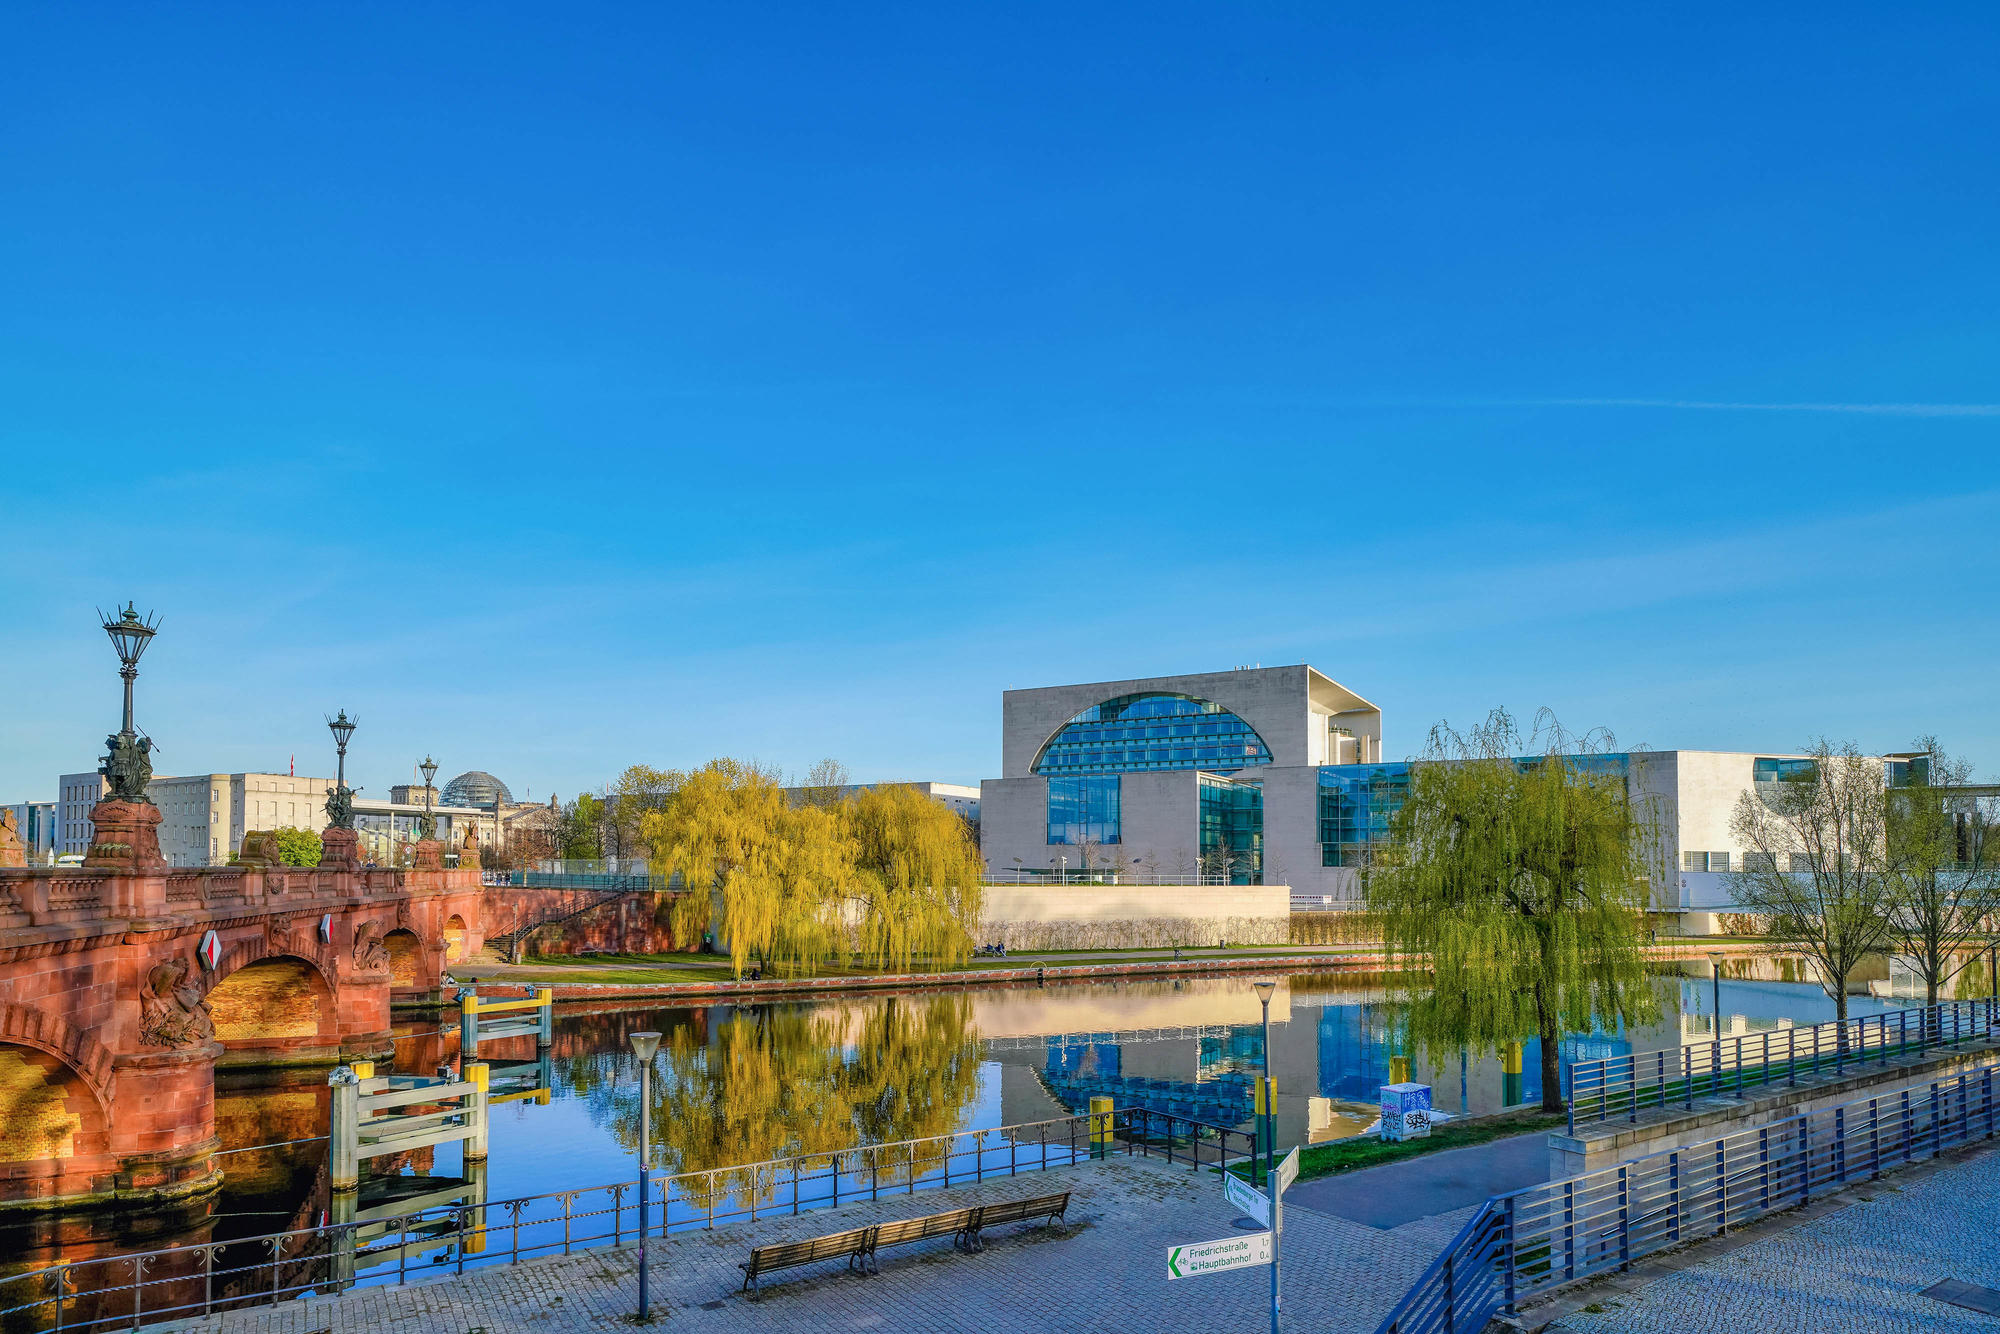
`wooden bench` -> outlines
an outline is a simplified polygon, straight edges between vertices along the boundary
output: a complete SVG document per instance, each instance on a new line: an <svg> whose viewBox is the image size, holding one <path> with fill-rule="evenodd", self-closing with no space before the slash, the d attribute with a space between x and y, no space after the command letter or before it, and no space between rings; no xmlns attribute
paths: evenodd
<svg viewBox="0 0 2000 1334"><path fill-rule="evenodd" d="M1068 1192L1064 1193L976 1207L968 1211L971 1216L957 1244L969 1253L985 1249L981 1232L983 1228L1038 1219L1044 1220L1044 1227L1052 1227L1064 1218L1070 1196Z"/></svg>
<svg viewBox="0 0 2000 1334"><path fill-rule="evenodd" d="M777 1270L844 1256L851 1271L879 1272L876 1256L879 1249L950 1235L955 1248L969 1252L983 1250L982 1228L1040 1219L1049 1227L1064 1218L1070 1195L1066 1193L967 1208L839 1232L799 1242L780 1243L753 1248L749 1261L738 1265L746 1274L741 1290L754 1289L760 1276Z"/></svg>
<svg viewBox="0 0 2000 1334"><path fill-rule="evenodd" d="M739 1265L745 1272L743 1289L753 1288L761 1274L827 1259L846 1256L850 1270L860 1269L866 1254L864 1243L871 1228L859 1228L821 1236L804 1241L775 1244L754 1248L748 1262Z"/></svg>

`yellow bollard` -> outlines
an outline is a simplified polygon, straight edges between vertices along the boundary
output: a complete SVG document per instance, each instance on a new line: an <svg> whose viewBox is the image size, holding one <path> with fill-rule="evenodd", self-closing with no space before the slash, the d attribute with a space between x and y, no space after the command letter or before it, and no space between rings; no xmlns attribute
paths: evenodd
<svg viewBox="0 0 2000 1334"><path fill-rule="evenodd" d="M1394 1084L1402 1084L1411 1082L1410 1058L1404 1055L1390 1057L1390 1072L1389 1083Z"/></svg>
<svg viewBox="0 0 2000 1334"><path fill-rule="evenodd" d="M1519 1042L1510 1042L1503 1045L1500 1055L1503 1080L1503 1106L1516 1106L1524 1101L1523 1066L1523 1045Z"/></svg>
<svg viewBox="0 0 2000 1334"><path fill-rule="evenodd" d="M1102 1158L1108 1156L1113 1132L1114 1101L1107 1096L1092 1096L1089 1100L1091 1157Z"/></svg>

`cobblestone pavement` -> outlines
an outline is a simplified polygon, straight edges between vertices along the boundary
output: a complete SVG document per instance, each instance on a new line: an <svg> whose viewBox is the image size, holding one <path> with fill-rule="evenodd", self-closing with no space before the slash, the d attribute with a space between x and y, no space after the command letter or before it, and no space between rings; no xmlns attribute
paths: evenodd
<svg viewBox="0 0 2000 1334"><path fill-rule="evenodd" d="M1850 1331L1871 1334L1994 1334L2000 1320L1923 1297L1920 1290L1947 1278L2000 1289L2000 1252L1992 1244L1993 1219L2000 1216L2000 1152L1987 1152L1906 1184L1891 1176L1860 1191L1851 1206L1655 1280L1633 1292L1607 1296L1551 1327L1577 1334L1702 1334L1707 1331Z"/></svg>
<svg viewBox="0 0 2000 1334"><path fill-rule="evenodd" d="M653 1250L654 1312L668 1308L663 1324L690 1331L944 1330L958 1328L1051 1331L1181 1331L1241 1334L1268 1321L1268 1271L1262 1267L1168 1282L1164 1263L1168 1246L1237 1235L1216 1175L1139 1160L1116 1160L674 1238ZM245 1334L403 1334L492 1334L628 1328L636 1299L636 1258L631 1251L599 1249L515 1264L497 1264L400 1288L388 1285L183 1323L175 1328ZM1382 1231L1299 1207L1287 1211L1284 1280L1287 1325L1293 1329L1368 1334L1462 1223L1466 1211ZM886 1220L1067 1189L1073 1193L1066 1235L1032 1225L991 1232L983 1254L960 1255L946 1239L883 1252L878 1276L855 1276L838 1260L772 1275L759 1295L738 1294L748 1247Z"/></svg>

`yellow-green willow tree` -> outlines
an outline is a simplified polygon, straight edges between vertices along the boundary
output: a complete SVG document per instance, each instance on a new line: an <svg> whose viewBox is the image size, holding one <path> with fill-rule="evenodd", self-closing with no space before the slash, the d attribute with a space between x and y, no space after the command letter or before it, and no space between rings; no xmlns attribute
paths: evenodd
<svg viewBox="0 0 2000 1334"><path fill-rule="evenodd" d="M983 900L984 865L962 818L943 804L906 785L887 785L857 792L838 807L857 845L859 876L855 882L853 914L860 952L874 967L907 970L916 956L923 956L935 966L953 966L968 959Z"/></svg>
<svg viewBox="0 0 2000 1334"><path fill-rule="evenodd" d="M680 873L688 890L674 906L674 933L683 940L697 939L711 924L727 945L738 976L754 960L768 961L781 972L798 973L855 951L874 966L907 968L917 955L946 966L969 958L981 900L982 865L964 822L950 809L905 786L866 790L833 802L792 802L774 773L739 761L720 759L682 776L666 806L641 820L657 873Z"/></svg>
<svg viewBox="0 0 2000 1334"><path fill-rule="evenodd" d="M1623 766L1595 761L1609 746L1605 736L1570 737L1543 711L1532 740L1543 742L1541 753L1522 757L1523 740L1506 710L1495 710L1485 722L1463 734L1442 723L1433 729L1422 757L1410 765L1407 792L1390 822L1392 844L1368 876L1368 904L1382 915L1388 949L1427 961L1433 988L1408 1009L1409 1040L1435 1059L1454 1058L1462 1050L1496 1051L1508 1043L1539 1036L1544 1110L1563 1109L1558 1047L1564 1032L1645 1022L1657 1013L1657 998L1645 975L1642 955L1650 864L1654 854L1653 821L1629 796Z"/></svg>

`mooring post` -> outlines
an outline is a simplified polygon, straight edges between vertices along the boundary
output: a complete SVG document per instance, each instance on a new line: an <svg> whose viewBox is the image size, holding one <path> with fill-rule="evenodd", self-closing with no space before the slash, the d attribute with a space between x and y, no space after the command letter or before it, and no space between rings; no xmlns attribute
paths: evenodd
<svg viewBox="0 0 2000 1334"><path fill-rule="evenodd" d="M476 1059L478 1046L478 1016L479 1000L476 992L469 989L462 992L460 997L461 1017L460 1027L461 1047L460 1058L462 1062Z"/></svg>
<svg viewBox="0 0 2000 1334"><path fill-rule="evenodd" d="M467 1125L475 1132L464 1141L463 1157L466 1161L485 1160L488 1156L489 1118L488 1094L489 1066L482 1062L473 1062L462 1067L464 1081L474 1086L467 1096Z"/></svg>
<svg viewBox="0 0 2000 1334"><path fill-rule="evenodd" d="M1114 1105L1111 1097L1092 1095L1089 1100L1090 1124L1090 1152L1093 1159L1102 1159L1108 1157L1112 1138Z"/></svg>
<svg viewBox="0 0 2000 1334"><path fill-rule="evenodd" d="M354 1069L343 1065L335 1068L328 1076L331 1096L329 1154L329 1175L331 1188L337 1192L358 1190L359 1081Z"/></svg>
<svg viewBox="0 0 2000 1334"><path fill-rule="evenodd" d="M537 987L534 994L540 1006L540 1030L538 1036L538 1044L543 1047L552 1046L553 1036L553 992L552 987Z"/></svg>

